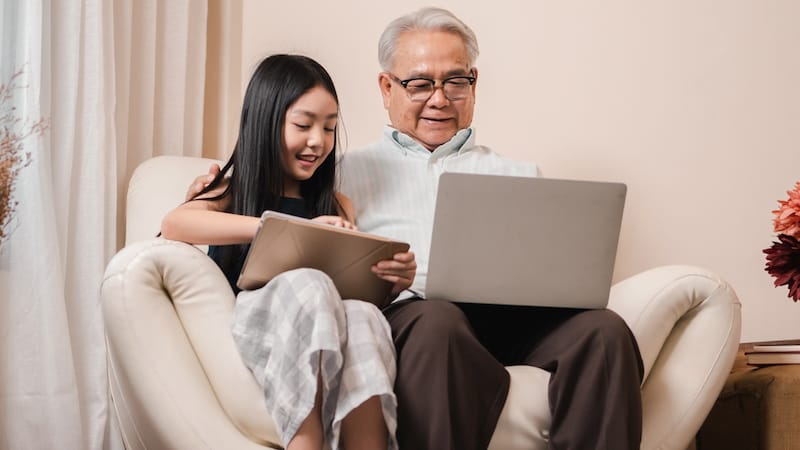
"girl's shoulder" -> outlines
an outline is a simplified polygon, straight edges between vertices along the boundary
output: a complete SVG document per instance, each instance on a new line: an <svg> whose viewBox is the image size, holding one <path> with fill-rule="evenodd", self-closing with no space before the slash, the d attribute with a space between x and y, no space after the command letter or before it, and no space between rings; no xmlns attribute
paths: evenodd
<svg viewBox="0 0 800 450"><path fill-rule="evenodd" d="M351 204L352 203L350 199L343 193L338 191L336 192L335 193L336 199L341 202L346 202Z"/></svg>

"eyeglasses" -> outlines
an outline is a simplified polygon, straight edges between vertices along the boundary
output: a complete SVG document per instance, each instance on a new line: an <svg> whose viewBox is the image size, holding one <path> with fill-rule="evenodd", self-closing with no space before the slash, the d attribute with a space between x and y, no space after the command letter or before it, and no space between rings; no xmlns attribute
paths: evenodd
<svg viewBox="0 0 800 450"><path fill-rule="evenodd" d="M420 77L402 80L392 74L387 72L388 76L404 88L409 99L414 102L426 102L431 98L436 89L436 80ZM470 93L470 88L474 83L476 79L472 70L470 70L470 76L465 75L449 77L441 80L441 86L443 93L448 100L453 101L464 100Z"/></svg>

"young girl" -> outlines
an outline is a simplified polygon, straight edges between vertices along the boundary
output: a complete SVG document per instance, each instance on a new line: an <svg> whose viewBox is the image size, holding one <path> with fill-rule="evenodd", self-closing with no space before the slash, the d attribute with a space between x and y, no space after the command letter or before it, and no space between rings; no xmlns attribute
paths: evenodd
<svg viewBox="0 0 800 450"><path fill-rule="evenodd" d="M371 303L355 300L342 300L327 274L311 269L298 269L279 275L262 288L237 294L232 332L243 359L263 389L267 405L285 447L290 450L331 448L362 449L396 448L396 399L392 390L395 376L394 347L389 327L380 311ZM336 156L338 101L332 81L325 69L310 58L294 55L274 55L263 60L253 75L245 95L237 144L227 164L197 196L169 213L161 223L164 238L209 245L209 255L216 261L234 288L250 242L258 229L260 213L269 209L352 229L353 207L348 199L334 190ZM416 267L411 251L372 267L377 276L394 283L393 294L410 287Z"/></svg>

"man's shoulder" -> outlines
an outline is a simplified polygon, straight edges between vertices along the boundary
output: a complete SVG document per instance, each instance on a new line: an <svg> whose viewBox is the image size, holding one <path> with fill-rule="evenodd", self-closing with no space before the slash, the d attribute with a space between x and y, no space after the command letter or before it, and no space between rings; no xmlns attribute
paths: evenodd
<svg viewBox="0 0 800 450"><path fill-rule="evenodd" d="M489 147L482 145L473 145L469 150L469 157L472 161L470 172L500 175L523 176L529 176L531 177L540 176L540 172L537 164L531 161L516 159L503 155L494 151Z"/></svg>

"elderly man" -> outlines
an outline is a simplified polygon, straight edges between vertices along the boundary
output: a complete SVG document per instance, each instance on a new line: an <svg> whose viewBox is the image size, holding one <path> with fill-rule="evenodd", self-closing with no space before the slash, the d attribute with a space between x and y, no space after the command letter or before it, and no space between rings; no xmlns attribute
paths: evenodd
<svg viewBox="0 0 800 450"><path fill-rule="evenodd" d="M425 8L392 21L380 37L378 83L390 121L381 140L365 148L348 152L342 163L342 191L354 201L357 224L361 230L408 241L417 255L417 276L411 291L383 310L393 332L398 357L398 373L395 388L398 399L398 439L402 449L482 449L488 445L508 393L509 377L503 365L529 364L550 371L549 401L553 417L549 443L553 449L638 449L641 436L641 389L642 365L635 339L621 318L609 310L580 311L563 309L504 307L423 300L438 175L446 171L536 176L536 165L507 161L486 147L476 145L472 123L478 74L475 64L479 49L473 31L448 11L435 8Z"/></svg>
<svg viewBox="0 0 800 450"><path fill-rule="evenodd" d="M390 122L377 143L347 153L342 164L342 191L354 201L357 226L364 231L408 241L418 257L415 284L383 311L391 327L397 352L398 440L401 448L410 450L485 449L489 444L508 393L510 379L505 365L532 365L550 372L549 398L551 412L550 447L556 449L638 449L641 438L642 418L640 387L643 369L637 344L626 324L612 311L463 304L425 300L424 292L438 176L446 171L537 176L536 165L509 161L483 146L476 145L472 121L478 77L477 67L478 45L473 31L450 12L439 8L424 8L390 22L379 41L379 58L382 70L377 79ZM398 263L384 260L379 266Z"/></svg>

